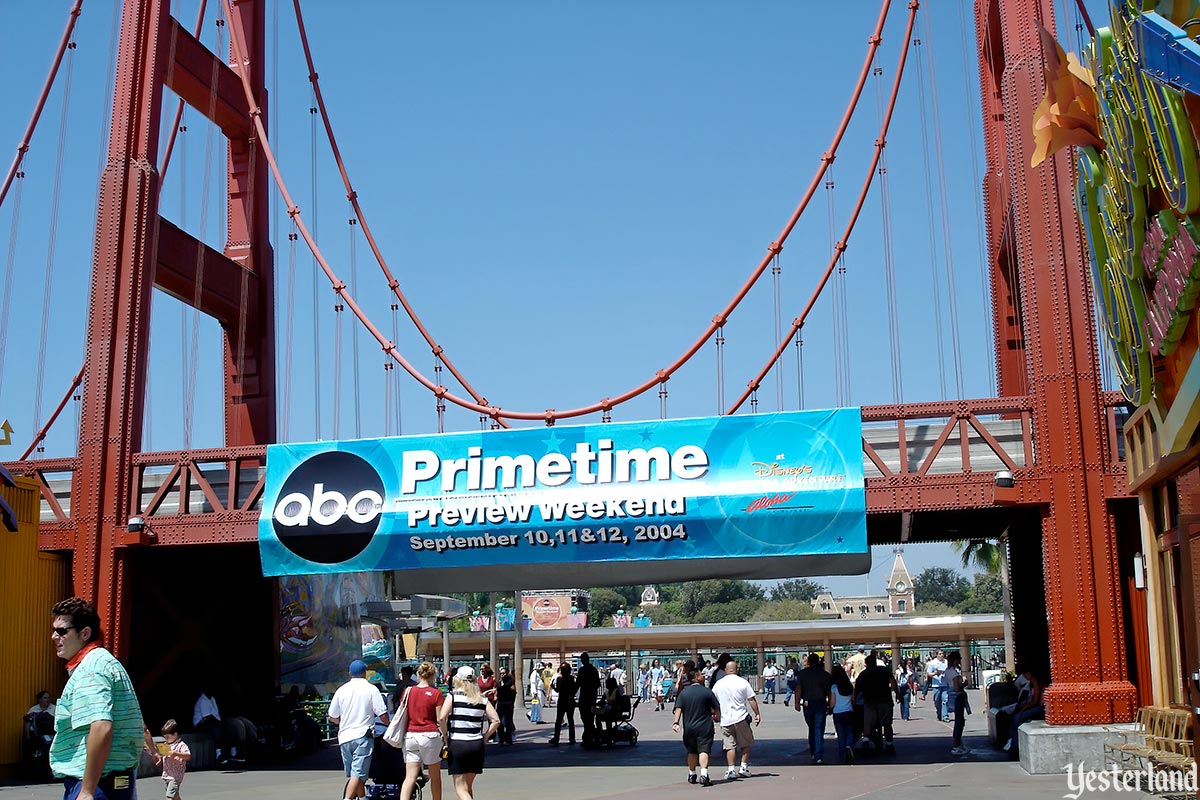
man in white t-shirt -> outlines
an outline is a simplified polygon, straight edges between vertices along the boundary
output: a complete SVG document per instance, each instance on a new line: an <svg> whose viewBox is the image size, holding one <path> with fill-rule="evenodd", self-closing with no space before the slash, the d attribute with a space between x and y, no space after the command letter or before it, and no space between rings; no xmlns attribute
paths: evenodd
<svg viewBox="0 0 1200 800"><path fill-rule="evenodd" d="M944 673L947 667L947 663L943 650L939 649L934 656L926 663L926 670L927 686L932 687L934 698L935 714L938 721L942 721L947 715L945 704L946 695Z"/></svg>
<svg viewBox="0 0 1200 800"><path fill-rule="evenodd" d="M776 687L779 671L772 660L764 668L762 675L764 682L764 703L774 704L776 700Z"/></svg>
<svg viewBox="0 0 1200 800"><path fill-rule="evenodd" d="M761 724L761 715L752 685L739 675L736 661L730 660L725 667L725 676L716 682L712 689L718 700L721 711L721 726L728 767L725 776L727 780L750 776L750 750L755 738L750 723L752 708L754 726ZM735 771L734 764L739 750L741 754L740 770Z"/></svg>
<svg viewBox="0 0 1200 800"><path fill-rule="evenodd" d="M618 663L612 663L609 673L609 676L616 680L619 694L626 694L625 684L626 672Z"/></svg>
<svg viewBox="0 0 1200 800"><path fill-rule="evenodd" d="M328 712L330 719L339 726L338 739L344 765L345 775L348 779L344 793L345 800L365 796L365 782L369 774L374 742L373 732L376 717L380 717L385 726L390 722L386 706L381 692L366 680L366 663L356 658L349 666L350 680L338 688L332 698Z"/></svg>

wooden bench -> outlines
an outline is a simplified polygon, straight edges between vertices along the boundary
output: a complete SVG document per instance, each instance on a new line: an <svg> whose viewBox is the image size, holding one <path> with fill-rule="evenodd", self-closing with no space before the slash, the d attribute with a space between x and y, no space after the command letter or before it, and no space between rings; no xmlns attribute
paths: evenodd
<svg viewBox="0 0 1200 800"><path fill-rule="evenodd" d="M1149 760L1156 768L1183 773L1190 773L1194 767L1193 734L1194 713L1189 709L1168 709L1163 715L1164 719L1159 736L1152 738L1153 749L1149 756Z"/></svg>
<svg viewBox="0 0 1200 800"><path fill-rule="evenodd" d="M1152 763L1158 768L1183 771L1190 770L1194 760L1192 741L1192 729L1193 715L1191 710L1154 706L1140 708L1133 728L1105 728L1108 732L1119 738L1119 742L1105 742L1103 746L1105 766L1115 765L1119 769L1146 769Z"/></svg>

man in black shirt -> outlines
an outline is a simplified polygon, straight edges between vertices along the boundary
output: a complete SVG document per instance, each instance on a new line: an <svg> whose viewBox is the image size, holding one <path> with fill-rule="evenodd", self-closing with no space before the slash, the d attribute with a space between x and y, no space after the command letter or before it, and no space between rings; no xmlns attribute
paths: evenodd
<svg viewBox="0 0 1200 800"><path fill-rule="evenodd" d="M569 723L569 744L576 744L574 713L575 709L576 681L572 675L570 665L564 663L560 668L560 674L552 680L551 687L558 695L557 704L557 710L554 735L549 741L549 745L558 745L564 716Z"/></svg>
<svg viewBox="0 0 1200 800"><path fill-rule="evenodd" d="M583 735L586 747L592 739L595 731L595 715L594 711L597 701L601 684L598 671L591 663L589 653L585 652L581 654L581 665L578 670L576 678L576 683L578 690L578 703L581 720L583 724Z"/></svg>
<svg viewBox="0 0 1200 800"><path fill-rule="evenodd" d="M889 667L878 664L876 657L873 653L867 657L865 670L858 677L855 684L856 692L863 693L864 709L864 735L874 741L877 752L881 745L886 753L891 754L895 752L893 741L893 715L894 705L899 695L896 680Z"/></svg>
<svg viewBox="0 0 1200 800"><path fill-rule="evenodd" d="M807 666L798 673L795 697L796 709L803 712L809 731L809 752L815 764L823 764L823 746L827 717L829 712L832 682L830 675L823 669L821 656L816 653L809 653L806 662Z"/></svg>
<svg viewBox="0 0 1200 800"><path fill-rule="evenodd" d="M714 738L714 722L720 719L720 705L714 693L704 685L695 669L684 672L684 685L675 699L673 731L681 732L687 754L689 783L710 786L711 782L708 773L709 754ZM698 764L700 769L699 778L696 773Z"/></svg>

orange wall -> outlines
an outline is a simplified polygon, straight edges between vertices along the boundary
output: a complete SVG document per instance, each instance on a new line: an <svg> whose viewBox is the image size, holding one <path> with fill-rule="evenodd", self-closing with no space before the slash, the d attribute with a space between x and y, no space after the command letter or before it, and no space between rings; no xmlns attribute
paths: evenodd
<svg viewBox="0 0 1200 800"><path fill-rule="evenodd" d="M19 533L0 532L0 664L4 665L5 680L0 680L0 765L17 764L21 756L21 716L33 705L36 691L48 689L57 700L67 675L50 642L50 607L71 592L69 561L67 556L38 552L39 495L36 482L17 477L17 488L0 487L0 492L14 509L18 520Z"/></svg>

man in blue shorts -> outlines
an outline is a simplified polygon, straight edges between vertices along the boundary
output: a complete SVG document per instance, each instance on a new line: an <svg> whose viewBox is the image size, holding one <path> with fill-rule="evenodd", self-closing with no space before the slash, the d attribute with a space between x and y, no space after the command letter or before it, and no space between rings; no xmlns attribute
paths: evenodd
<svg viewBox="0 0 1200 800"><path fill-rule="evenodd" d="M126 670L112 654L100 645L101 637L100 619L90 602L74 597L57 603L52 610L52 640L58 657L64 659L70 677L57 704L55 719L55 736L49 750L49 762L53 774L65 782L64 800L136 800L134 774L142 752L144 726L137 697Z"/></svg>
<svg viewBox="0 0 1200 800"><path fill-rule="evenodd" d="M720 705L714 693L701 682L697 671L694 669L684 674L684 686L678 693L675 701L673 731L681 733L687 754L689 772L688 783L712 786L708 772L709 754L714 738L714 723L721 718ZM697 777L697 764L700 770Z"/></svg>
<svg viewBox="0 0 1200 800"><path fill-rule="evenodd" d="M338 739L344 766L344 773L348 779L344 792L344 800L365 797L365 783L369 774L374 744L373 730L376 716L380 717L385 726L390 722L383 696L377 688L366 680L366 663L356 658L349 666L350 680L337 689L331 701L328 712L330 719L339 726Z"/></svg>

